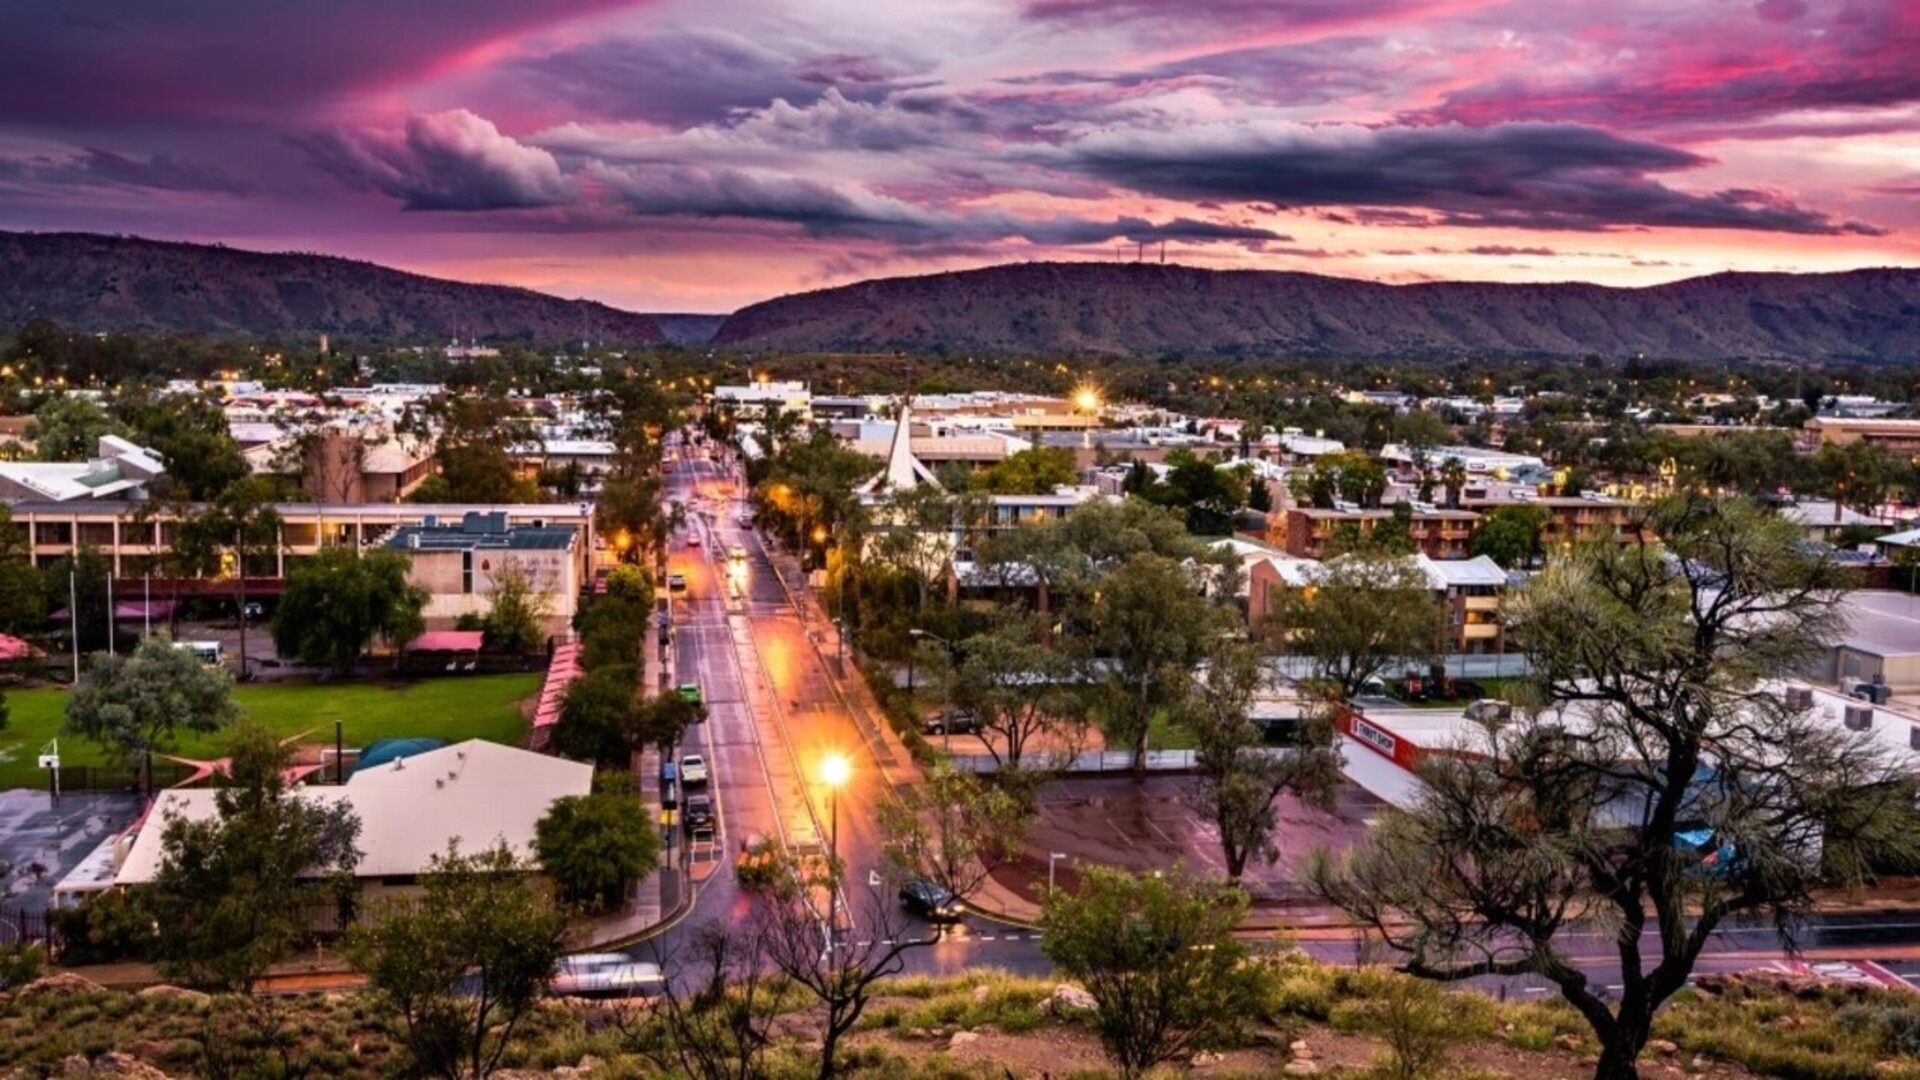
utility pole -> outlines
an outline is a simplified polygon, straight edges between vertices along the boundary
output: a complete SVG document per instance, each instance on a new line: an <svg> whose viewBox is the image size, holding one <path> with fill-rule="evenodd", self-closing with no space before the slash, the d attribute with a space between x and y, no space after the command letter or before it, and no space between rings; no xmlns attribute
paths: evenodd
<svg viewBox="0 0 1920 1080"><path fill-rule="evenodd" d="M73 682L77 685L80 675L79 618L77 599L77 577L75 569L70 569L69 580L70 590L69 621L72 649ZM76 561L73 566L78 567Z"/></svg>
<svg viewBox="0 0 1920 1080"><path fill-rule="evenodd" d="M245 573L244 526L237 526L235 550L237 593L236 611L239 618L239 631L238 646L240 679L244 682L248 675L247 656L247 643Z"/></svg>

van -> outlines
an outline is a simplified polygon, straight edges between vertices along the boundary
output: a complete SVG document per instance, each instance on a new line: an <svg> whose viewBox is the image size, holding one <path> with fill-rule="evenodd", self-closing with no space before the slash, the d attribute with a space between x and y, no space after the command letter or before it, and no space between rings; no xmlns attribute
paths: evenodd
<svg viewBox="0 0 1920 1080"><path fill-rule="evenodd" d="M218 665L224 662L223 645L217 641L181 641L174 643L176 647L190 652L205 665Z"/></svg>

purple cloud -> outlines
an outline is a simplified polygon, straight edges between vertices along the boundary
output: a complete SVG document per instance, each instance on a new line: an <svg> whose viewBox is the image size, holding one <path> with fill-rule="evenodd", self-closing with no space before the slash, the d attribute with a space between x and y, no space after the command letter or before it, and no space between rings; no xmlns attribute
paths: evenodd
<svg viewBox="0 0 1920 1080"><path fill-rule="evenodd" d="M552 154L503 135L492 123L463 109L410 118L402 135L334 130L312 133L298 141L315 163L354 188L378 191L402 200L403 209L470 211L535 208L570 203L577 195Z"/></svg>

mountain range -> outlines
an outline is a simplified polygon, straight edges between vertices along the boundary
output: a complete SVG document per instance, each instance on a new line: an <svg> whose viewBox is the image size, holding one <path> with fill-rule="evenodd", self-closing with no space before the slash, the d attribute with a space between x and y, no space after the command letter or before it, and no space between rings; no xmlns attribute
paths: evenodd
<svg viewBox="0 0 1920 1080"><path fill-rule="evenodd" d="M1109 356L1314 356L1360 358L1438 358L1471 355L1560 357L1633 355L1708 361L1743 358L1903 361L1920 359L1920 269L1873 269L1824 274L1724 273L1642 288L1457 282L1395 285L1293 272L1223 271L1142 263L1029 263L870 281L771 299L726 316L636 313L516 288L445 281L326 255L257 253L213 246L85 234L0 233L0 331L40 316L79 330L183 331L280 337L325 333L398 339L593 340L630 344L663 343L793 351L890 351Z"/></svg>
<svg viewBox="0 0 1920 1080"><path fill-rule="evenodd" d="M281 338L321 334L402 340L454 339L562 341L583 339L643 344L665 340L653 318L586 301L567 300L521 288L451 282L342 258L307 253L260 253L224 247L91 234L0 232L0 330L40 317L83 331L191 332Z"/></svg>

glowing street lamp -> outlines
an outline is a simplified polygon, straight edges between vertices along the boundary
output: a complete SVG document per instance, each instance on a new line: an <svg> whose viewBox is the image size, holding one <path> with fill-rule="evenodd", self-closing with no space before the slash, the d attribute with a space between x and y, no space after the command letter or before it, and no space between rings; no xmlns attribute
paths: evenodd
<svg viewBox="0 0 1920 1080"><path fill-rule="evenodd" d="M835 752L825 755L820 766L820 780L829 788L830 798L830 877L831 903L837 905L839 873L839 866L837 854L837 807L839 790L847 783L851 775L851 764L843 754Z"/></svg>

